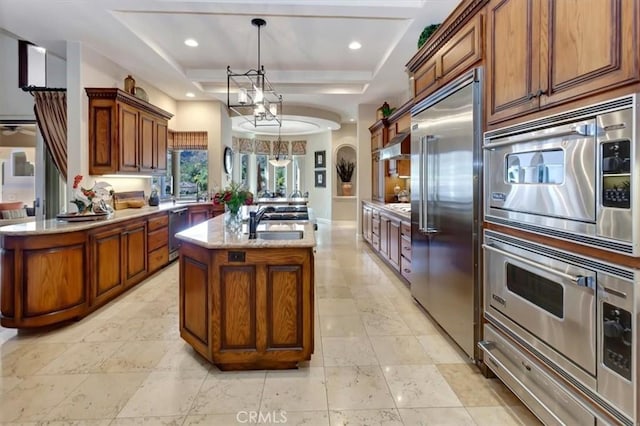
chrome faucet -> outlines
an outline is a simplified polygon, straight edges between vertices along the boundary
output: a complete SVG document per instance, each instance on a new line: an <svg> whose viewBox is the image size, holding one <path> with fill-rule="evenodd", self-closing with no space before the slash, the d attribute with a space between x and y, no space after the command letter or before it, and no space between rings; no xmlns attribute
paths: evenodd
<svg viewBox="0 0 640 426"><path fill-rule="evenodd" d="M275 208L271 206L267 206L262 208L257 211L253 211L249 212L249 239L257 239L257 228L260 221L265 213L275 212Z"/></svg>

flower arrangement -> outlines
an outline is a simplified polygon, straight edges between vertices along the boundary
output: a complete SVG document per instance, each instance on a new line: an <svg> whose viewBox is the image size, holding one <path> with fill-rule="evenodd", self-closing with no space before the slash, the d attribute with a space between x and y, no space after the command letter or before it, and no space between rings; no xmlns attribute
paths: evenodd
<svg viewBox="0 0 640 426"><path fill-rule="evenodd" d="M108 182L95 182L93 186L87 189L80 185L83 179L83 175L76 175L74 178L73 188L75 197L69 202L75 204L80 214L89 213L94 211L94 205L109 200L113 194L113 190Z"/></svg>
<svg viewBox="0 0 640 426"><path fill-rule="evenodd" d="M225 205L232 214L237 214L242 205L251 205L253 202L253 194L247 190L240 184L231 181L231 184L223 190L215 193L213 200L214 205Z"/></svg>

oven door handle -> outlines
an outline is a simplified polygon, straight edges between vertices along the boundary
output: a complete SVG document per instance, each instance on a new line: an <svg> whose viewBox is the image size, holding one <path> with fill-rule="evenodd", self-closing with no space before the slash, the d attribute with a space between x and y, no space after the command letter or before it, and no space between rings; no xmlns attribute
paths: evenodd
<svg viewBox="0 0 640 426"><path fill-rule="evenodd" d="M492 149L498 147L539 140L569 136L582 136L582 137L595 135L596 131L595 126L587 124L583 124L581 125L573 125L566 128L558 129L555 131L551 130L543 135L537 135L528 137L524 137L515 140L511 139L503 141L493 142L489 141L485 143L485 149Z"/></svg>
<svg viewBox="0 0 640 426"><path fill-rule="evenodd" d="M565 273L522 257L497 248L489 244L483 244L482 247L487 250L500 254L506 257L511 258L520 262L538 269L563 278L573 283L579 287L589 288L595 291L595 279L593 276L573 275Z"/></svg>

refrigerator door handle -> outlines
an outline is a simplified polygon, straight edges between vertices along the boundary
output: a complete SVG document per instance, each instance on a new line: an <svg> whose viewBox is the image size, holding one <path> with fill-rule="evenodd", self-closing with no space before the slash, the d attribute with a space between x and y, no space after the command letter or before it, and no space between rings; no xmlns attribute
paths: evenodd
<svg viewBox="0 0 640 426"><path fill-rule="evenodd" d="M419 206L418 211L419 215L418 230L424 234L429 234L429 229L427 221L428 214L427 213L427 201L426 196L428 188L428 179L426 165L427 146L429 139L429 135L425 135L420 138L419 149L419 177L420 181L419 190Z"/></svg>

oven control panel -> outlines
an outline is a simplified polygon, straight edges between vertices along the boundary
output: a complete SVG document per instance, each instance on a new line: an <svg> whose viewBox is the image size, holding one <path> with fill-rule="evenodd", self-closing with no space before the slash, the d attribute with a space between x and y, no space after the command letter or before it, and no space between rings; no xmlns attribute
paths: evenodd
<svg viewBox="0 0 640 426"><path fill-rule="evenodd" d="M632 350L632 324L631 313L623 309L617 307L605 302L603 305L603 322L602 326L603 334L603 357L604 363L607 367L629 380L631 380Z"/></svg>
<svg viewBox="0 0 640 426"><path fill-rule="evenodd" d="M606 142L601 144L601 162L602 184L602 205L606 207L611 207L629 209L631 204L631 188L630 149L631 145L629 140L615 140L617 141Z"/></svg>

